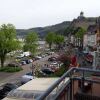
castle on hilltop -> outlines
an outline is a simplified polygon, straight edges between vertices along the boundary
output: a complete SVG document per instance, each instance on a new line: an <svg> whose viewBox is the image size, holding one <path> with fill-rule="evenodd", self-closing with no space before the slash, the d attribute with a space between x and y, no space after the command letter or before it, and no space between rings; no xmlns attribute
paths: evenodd
<svg viewBox="0 0 100 100"><path fill-rule="evenodd" d="M86 17L84 16L84 12L80 12L80 14L77 18L73 20L72 25L75 27L81 27L86 30L87 30L87 28L91 25L95 25L96 23L97 17Z"/></svg>

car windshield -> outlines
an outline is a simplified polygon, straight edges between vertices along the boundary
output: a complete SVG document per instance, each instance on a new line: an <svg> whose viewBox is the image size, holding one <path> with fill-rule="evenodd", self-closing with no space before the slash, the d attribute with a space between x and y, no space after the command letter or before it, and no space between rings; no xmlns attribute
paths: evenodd
<svg viewBox="0 0 100 100"><path fill-rule="evenodd" d="M52 70L48 68L44 68L44 69L41 70L43 71L48 71Z"/></svg>
<svg viewBox="0 0 100 100"><path fill-rule="evenodd" d="M30 73L25 74L31 76L32 76L32 75L31 71Z"/></svg>

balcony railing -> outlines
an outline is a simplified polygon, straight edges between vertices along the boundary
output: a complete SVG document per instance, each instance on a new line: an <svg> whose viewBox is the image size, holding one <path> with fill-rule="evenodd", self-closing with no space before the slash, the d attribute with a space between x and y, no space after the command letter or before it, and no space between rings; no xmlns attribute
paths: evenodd
<svg viewBox="0 0 100 100"><path fill-rule="evenodd" d="M94 73L99 73L100 75L100 70L85 69L83 68L72 68L70 69L59 79L50 87L44 92L46 93L43 93L43 94L39 96L37 100L76 100L74 97L76 89L75 91L75 81L81 82L80 83L80 87L79 85L80 89L80 93L84 93L85 92L84 88L85 90L84 83L87 82L93 84L93 83L98 84L100 84L100 79L98 78L93 79L95 78L93 77L92 77ZM91 99L78 99L81 100L89 100ZM89 96L87 97L89 98ZM95 100L94 98L93 100ZM98 98L97 100L99 100Z"/></svg>

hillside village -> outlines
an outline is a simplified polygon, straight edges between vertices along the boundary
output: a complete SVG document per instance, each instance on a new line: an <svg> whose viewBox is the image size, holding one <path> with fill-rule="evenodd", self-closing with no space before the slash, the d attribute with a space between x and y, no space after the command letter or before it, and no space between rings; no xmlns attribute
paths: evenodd
<svg viewBox="0 0 100 100"><path fill-rule="evenodd" d="M76 19L72 19L74 20L68 24L68 21L64 26L65 27L66 25L66 28L64 28L62 27L63 25L63 23L51 26L53 30L52 31L56 30L57 34L61 34L65 35L65 38L66 42L71 44L75 47L76 47L80 48L84 50L84 52L88 54L88 53L92 54L93 58L92 56L94 62L93 65L93 66L97 66L100 65L100 61L99 56L100 54L97 52L100 52L99 49L100 51L100 17L86 17L84 16L84 12L80 12L80 14ZM78 33L82 28L83 30L83 34L80 38L80 36L78 37L77 38L76 33ZM42 48L43 46L44 45L45 45L45 42L41 45L42 40L41 42L40 40L39 44L40 44ZM63 31L59 31L59 27L61 27L60 30L62 28ZM97 58L94 57L96 56ZM41 32L40 34L42 34ZM58 29L58 32L57 30Z"/></svg>
<svg viewBox="0 0 100 100"><path fill-rule="evenodd" d="M68 39L68 40L73 46L82 48L83 49L85 53L89 53L93 55L93 59L95 59L94 62L94 66L96 66L100 65L100 17L94 18L88 18L84 17L84 13L82 12L81 12L79 17L78 18L73 20L72 24L75 26L73 27L80 28L80 27L86 30L84 33L82 38L78 37L75 36L75 33L71 34L69 34Z"/></svg>

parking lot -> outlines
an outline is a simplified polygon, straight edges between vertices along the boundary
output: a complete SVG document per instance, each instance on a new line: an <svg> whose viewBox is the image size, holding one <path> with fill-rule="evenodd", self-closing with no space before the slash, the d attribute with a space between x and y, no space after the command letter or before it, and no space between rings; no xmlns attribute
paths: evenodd
<svg viewBox="0 0 100 100"><path fill-rule="evenodd" d="M47 75L53 74L56 70L58 66L58 62L55 61L55 57L56 59L58 55L56 53L52 53L54 54L47 55L44 57L42 57L36 60L31 63L27 64L27 63L23 65L20 66L24 69L21 71L13 73L1 72L0 71L0 76L3 76L1 77L0 78L0 94L2 94L1 97L2 99L3 94L5 97L5 93L6 94L13 89L13 85L15 85L19 87L20 86L33 79L36 77L37 79L38 75L37 77L36 72L33 76L32 65L36 66L35 67L35 73L38 69L38 72L42 73L40 74L44 76L41 77L45 77L46 76L47 78ZM4 91L2 90L6 88L4 87L6 84L8 89L9 87L9 91L7 90Z"/></svg>
<svg viewBox="0 0 100 100"><path fill-rule="evenodd" d="M19 72L14 73L10 73L0 72L0 76L3 76L1 77L0 78L0 85L7 83L10 83L8 82L13 83L19 83L20 81L21 76L22 76L28 72L29 72L31 71L30 67L32 66L32 63L28 64L22 66L23 70ZM44 66L44 64L48 64L48 61L47 61L49 57L54 56L58 56L55 54L51 54L53 55L50 55L40 59L33 62L34 65L39 65L40 67L40 68Z"/></svg>

